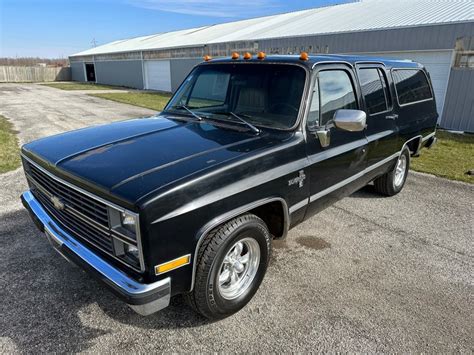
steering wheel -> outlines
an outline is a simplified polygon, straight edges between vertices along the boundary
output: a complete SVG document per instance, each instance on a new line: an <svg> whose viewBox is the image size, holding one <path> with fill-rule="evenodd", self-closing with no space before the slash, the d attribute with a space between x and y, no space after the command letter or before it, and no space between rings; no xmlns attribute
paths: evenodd
<svg viewBox="0 0 474 355"><path fill-rule="evenodd" d="M288 108L296 113L300 112L299 111L299 108L287 103L281 102L277 103L275 103L270 106L270 110L272 111L278 107L284 107Z"/></svg>

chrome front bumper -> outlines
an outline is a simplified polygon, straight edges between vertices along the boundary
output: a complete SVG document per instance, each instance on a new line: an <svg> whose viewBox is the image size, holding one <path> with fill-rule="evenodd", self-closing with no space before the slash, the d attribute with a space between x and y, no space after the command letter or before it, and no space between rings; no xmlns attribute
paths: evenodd
<svg viewBox="0 0 474 355"><path fill-rule="evenodd" d="M151 284L146 284L140 283L130 277L120 270L110 264L86 247L68 233L49 216L30 191L26 191L21 197L22 203L29 212L33 220L40 230L45 233L54 249L57 251L69 261L77 265L102 280L109 289L127 303L133 310L142 315L148 315L156 312L168 306L170 301L171 289L171 281L169 277Z"/></svg>

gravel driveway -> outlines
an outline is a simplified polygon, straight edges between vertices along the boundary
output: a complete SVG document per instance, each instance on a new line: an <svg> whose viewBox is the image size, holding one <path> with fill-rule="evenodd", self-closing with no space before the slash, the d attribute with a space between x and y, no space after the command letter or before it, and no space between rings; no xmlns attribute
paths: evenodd
<svg viewBox="0 0 474 355"><path fill-rule="evenodd" d="M179 298L173 300L171 306L158 314L147 317L137 315L86 274L68 263L51 249L44 237L38 232L19 202L19 194L27 187L20 169L0 176L0 283L0 352L94 352L207 351L266 352L275 351L446 352L474 350L474 242L474 186L412 173L403 192L392 198L384 198L375 194L370 186L345 199L292 230L285 241L275 241L273 259L261 288L249 305L236 315L218 322L210 323L192 312ZM13 121L22 143L54 133L108 121L151 114L148 110L91 97L77 92L70 92L34 85L0 84L0 113Z"/></svg>

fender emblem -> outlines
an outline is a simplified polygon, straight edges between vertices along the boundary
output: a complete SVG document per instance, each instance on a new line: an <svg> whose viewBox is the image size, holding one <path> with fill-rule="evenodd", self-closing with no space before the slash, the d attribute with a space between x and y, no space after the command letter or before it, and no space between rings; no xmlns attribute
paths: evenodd
<svg viewBox="0 0 474 355"><path fill-rule="evenodd" d="M52 196L51 195L50 200L54 206L57 210L64 210L65 206L65 205L59 198L55 196Z"/></svg>
<svg viewBox="0 0 474 355"><path fill-rule="evenodd" d="M288 186L292 186L293 185L298 184L299 187L302 188L304 184L304 180L306 179L306 176L303 169L299 171L299 176L289 180L288 182Z"/></svg>

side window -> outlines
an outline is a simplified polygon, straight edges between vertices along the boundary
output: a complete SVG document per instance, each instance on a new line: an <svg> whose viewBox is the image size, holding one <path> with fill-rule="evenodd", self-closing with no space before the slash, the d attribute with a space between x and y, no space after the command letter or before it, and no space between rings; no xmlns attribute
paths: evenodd
<svg viewBox="0 0 474 355"><path fill-rule="evenodd" d="M320 108L319 95L318 82L316 79L313 92L310 109L309 112L307 121L307 125L309 129L313 129L319 126L320 116Z"/></svg>
<svg viewBox="0 0 474 355"><path fill-rule="evenodd" d="M193 88L189 99L188 106L196 108L200 108L223 105L225 101L228 86L230 78L230 74L217 71L209 71L208 73L204 73L199 76Z"/></svg>
<svg viewBox="0 0 474 355"><path fill-rule="evenodd" d="M389 107L386 80L382 71L378 68L363 68L359 70L359 79L362 93L364 97L367 109L369 115L371 115L387 111Z"/></svg>
<svg viewBox="0 0 474 355"><path fill-rule="evenodd" d="M397 69L393 71L393 78L395 83L399 104L402 105L424 100L431 99L432 95L428 80L424 72L416 69Z"/></svg>
<svg viewBox="0 0 474 355"><path fill-rule="evenodd" d="M347 71L341 70L328 70L319 72L318 76L320 96L320 125L323 125L333 118L336 111L340 109L357 109L357 103L351 79Z"/></svg>

